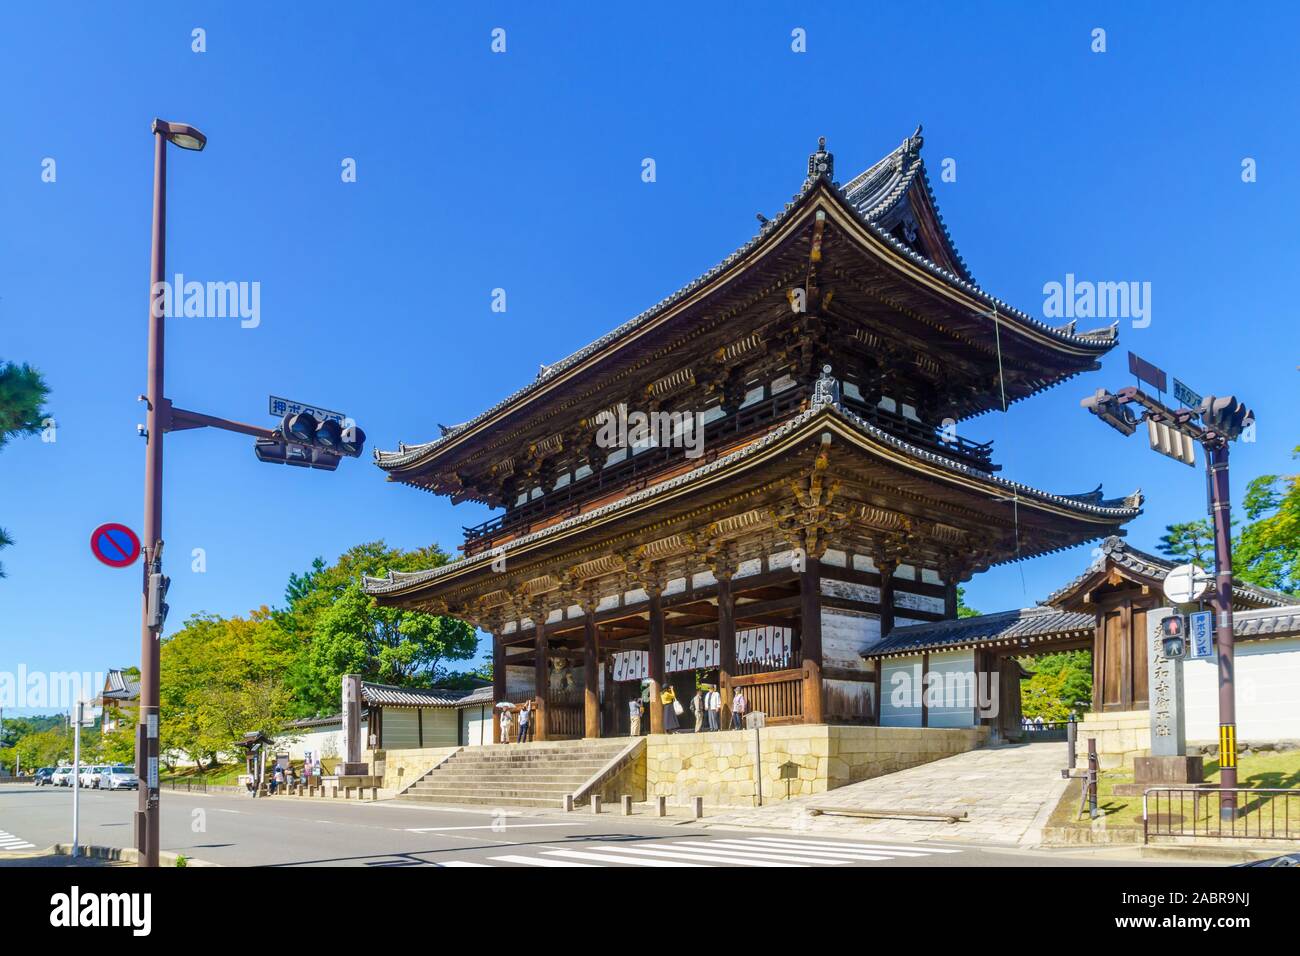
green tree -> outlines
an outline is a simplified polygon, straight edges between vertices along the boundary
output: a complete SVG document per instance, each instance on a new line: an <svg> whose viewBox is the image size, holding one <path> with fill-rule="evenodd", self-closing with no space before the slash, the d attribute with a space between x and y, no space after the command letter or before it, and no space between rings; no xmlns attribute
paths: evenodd
<svg viewBox="0 0 1300 956"><path fill-rule="evenodd" d="M1202 567L1212 567L1214 559L1214 535L1212 526L1209 520L1204 518L1192 521L1172 524L1167 526L1165 535L1161 537L1158 549L1161 553L1182 563L1192 563Z"/></svg>
<svg viewBox="0 0 1300 956"><path fill-rule="evenodd" d="M341 677L356 672L371 680L403 686L428 687L452 678L449 663L472 658L478 648L475 628L454 618L382 606L361 591L361 575L377 576L389 570L413 571L442 566L449 557L435 546L406 552L377 541L350 548L334 565L326 567L319 558L305 574L291 576L288 591L289 607L275 616L281 627L306 647L287 675L299 716L338 711Z"/></svg>
<svg viewBox="0 0 1300 956"><path fill-rule="evenodd" d="M50 391L40 373L27 364L18 365L12 362L0 362L0 449L13 437L32 435L41 431L43 421L48 415L43 406ZM0 550L12 546L13 541L4 530L0 527ZM0 578L5 578L4 565L0 563Z"/></svg>
<svg viewBox="0 0 1300 956"><path fill-rule="evenodd" d="M965 596L965 587L957 586L957 615L959 619L978 616L982 613L966 605Z"/></svg>
<svg viewBox="0 0 1300 956"><path fill-rule="evenodd" d="M292 638L265 607L244 618L226 618L209 614L195 614L178 632L165 639L161 651L161 743L164 753L183 752L197 761L212 764L246 732L260 729L275 735L293 715L292 700L284 678L299 652Z"/></svg>
<svg viewBox="0 0 1300 956"><path fill-rule="evenodd" d="M1243 509L1248 520L1241 533L1234 541L1233 562L1234 576L1244 581L1264 587L1290 592L1300 591L1300 475L1263 475L1249 482L1243 502ZM1300 446L1292 454L1300 456Z"/></svg>
<svg viewBox="0 0 1300 956"><path fill-rule="evenodd" d="M1046 721L1066 720L1071 713L1081 714L1092 708L1092 653L1086 650L1061 652L1021 659L1021 663L1031 674L1030 679L1021 681L1021 704L1023 716L1034 718L1040 716Z"/></svg>

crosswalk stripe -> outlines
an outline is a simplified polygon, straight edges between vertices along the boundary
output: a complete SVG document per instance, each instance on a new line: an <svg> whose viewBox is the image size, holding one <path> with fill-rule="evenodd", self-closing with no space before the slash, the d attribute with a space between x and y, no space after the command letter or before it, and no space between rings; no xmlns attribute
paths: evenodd
<svg viewBox="0 0 1300 956"><path fill-rule="evenodd" d="M633 856L619 857L613 857L593 852L585 852L573 850L554 850L552 851L543 851L543 855L595 861L605 865L616 863L627 865L657 867L698 867L704 864L667 859L644 859Z"/></svg>
<svg viewBox="0 0 1300 956"><path fill-rule="evenodd" d="M817 854L811 851L757 846L753 846L737 841L678 841L673 845L692 852L723 853L741 857L792 862L797 864L828 865L839 865L850 861L829 855Z"/></svg>
<svg viewBox="0 0 1300 956"><path fill-rule="evenodd" d="M653 849L646 847L601 847L607 853L645 855L718 863L730 865L786 867L800 867L807 866L807 862L796 862L768 861L749 855L732 852L697 852L677 847L670 849Z"/></svg>
<svg viewBox="0 0 1300 956"><path fill-rule="evenodd" d="M588 867L592 864L560 859L550 859L517 855L493 856L491 860L527 865L549 867Z"/></svg>
<svg viewBox="0 0 1300 956"><path fill-rule="evenodd" d="M792 854L791 859L808 859L818 862L830 861L844 863L852 860L883 861L893 859L891 855L839 850L824 850L775 844L753 843L746 841L718 840L710 844L726 849L733 849L739 852L757 852L773 854Z"/></svg>
<svg viewBox="0 0 1300 956"><path fill-rule="evenodd" d="M490 864L471 861L448 860L450 861L439 861L436 865L444 867L486 867Z"/></svg>
<svg viewBox="0 0 1300 956"><path fill-rule="evenodd" d="M816 848L879 851L892 852L922 852L928 854L951 854L963 852L961 850L919 845L890 844L800 840L780 837L760 837L762 841L795 846L806 846Z"/></svg>

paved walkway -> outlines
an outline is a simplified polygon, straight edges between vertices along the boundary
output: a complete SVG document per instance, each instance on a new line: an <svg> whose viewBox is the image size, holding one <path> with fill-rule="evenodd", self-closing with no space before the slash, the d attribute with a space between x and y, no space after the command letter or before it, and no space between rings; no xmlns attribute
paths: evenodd
<svg viewBox="0 0 1300 956"><path fill-rule="evenodd" d="M750 810L724 811L706 815L705 824L761 827L838 833L908 841L933 839L1013 846L1038 846L1042 829L1068 783L1059 774L1066 757L1064 743L1033 743L976 750L851 785L817 796L797 798ZM826 810L844 809L967 813L968 819L962 822L865 818L809 813L810 807Z"/></svg>

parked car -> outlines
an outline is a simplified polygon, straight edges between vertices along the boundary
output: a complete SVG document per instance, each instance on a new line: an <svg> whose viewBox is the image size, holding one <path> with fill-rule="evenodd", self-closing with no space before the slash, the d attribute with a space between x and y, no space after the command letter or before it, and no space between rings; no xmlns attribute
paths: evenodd
<svg viewBox="0 0 1300 956"><path fill-rule="evenodd" d="M32 780L35 786L45 786L51 784L51 779L55 771L54 768L47 767L38 769Z"/></svg>
<svg viewBox="0 0 1300 956"><path fill-rule="evenodd" d="M50 781L53 786L58 786L63 787L72 785L72 781L73 767L59 767L54 770Z"/></svg>
<svg viewBox="0 0 1300 956"><path fill-rule="evenodd" d="M100 766L88 766L82 768L79 777L79 785L84 788L90 789L94 789L98 787L101 774L104 768Z"/></svg>
<svg viewBox="0 0 1300 956"><path fill-rule="evenodd" d="M124 765L116 765L103 768L99 780L99 788L106 790L117 790L124 789L137 790L139 786L139 781L132 767Z"/></svg>

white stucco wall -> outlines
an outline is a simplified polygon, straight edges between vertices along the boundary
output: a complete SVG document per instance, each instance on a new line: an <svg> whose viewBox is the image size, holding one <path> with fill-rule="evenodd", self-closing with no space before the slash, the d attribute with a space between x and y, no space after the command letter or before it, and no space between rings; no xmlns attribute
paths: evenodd
<svg viewBox="0 0 1300 956"><path fill-rule="evenodd" d="M880 726L899 727L921 727L921 697L925 685L920 685L922 657L918 655L884 660ZM929 672L944 677L945 686L968 689L974 686L971 681L974 664L973 650L931 653L929 657ZM968 692L965 698L958 698L950 705L930 705L928 715L928 727L971 727L975 725L975 701Z"/></svg>
<svg viewBox="0 0 1300 956"><path fill-rule="evenodd" d="M1300 740L1300 638L1279 639L1239 642L1235 644L1237 735L1240 742ZM1186 736L1189 741L1216 742L1218 738L1218 667L1216 658L1183 662L1186 715Z"/></svg>

